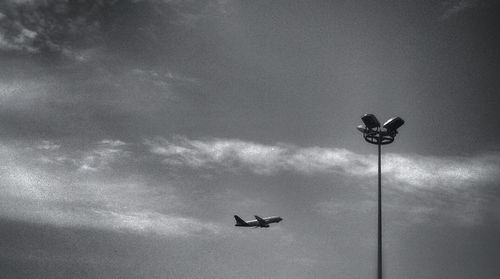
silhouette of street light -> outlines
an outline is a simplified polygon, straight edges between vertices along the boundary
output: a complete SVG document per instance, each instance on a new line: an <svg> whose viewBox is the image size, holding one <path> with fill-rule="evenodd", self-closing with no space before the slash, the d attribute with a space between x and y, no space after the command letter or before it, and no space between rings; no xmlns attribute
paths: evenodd
<svg viewBox="0 0 500 279"><path fill-rule="evenodd" d="M382 212L381 201L382 197L381 190L381 146L389 144L393 142L398 132L397 130L406 122L399 117L394 117L385 122L381 129L378 119L372 114L366 114L361 117L364 125L358 125L357 128L363 135L364 139L369 143L378 145L378 255L377 259L378 263L377 268L378 279L382 279Z"/></svg>

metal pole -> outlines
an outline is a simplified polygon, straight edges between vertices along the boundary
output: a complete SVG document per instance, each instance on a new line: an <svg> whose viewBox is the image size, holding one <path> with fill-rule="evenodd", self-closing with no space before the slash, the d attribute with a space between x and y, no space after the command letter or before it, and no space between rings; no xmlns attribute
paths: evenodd
<svg viewBox="0 0 500 279"><path fill-rule="evenodd" d="M382 279L382 212L381 201L382 197L381 192L381 148L382 136L379 131L378 138L378 279Z"/></svg>

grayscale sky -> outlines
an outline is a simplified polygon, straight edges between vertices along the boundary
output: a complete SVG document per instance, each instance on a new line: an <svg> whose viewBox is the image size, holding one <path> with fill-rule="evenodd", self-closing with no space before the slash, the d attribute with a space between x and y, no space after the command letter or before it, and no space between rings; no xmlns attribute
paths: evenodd
<svg viewBox="0 0 500 279"><path fill-rule="evenodd" d="M96 0L2 0L0 6L0 270L3 278L372 278L376 277L376 147L365 142L355 128L364 113L375 113L381 121L397 115L407 120L394 143L383 148L384 265L386 278L412 279L429 278L500 278L500 147L499 140L500 4L493 0L370 1ZM234 228L234 213L248 220L255 215L284 217L284 221L267 229Z"/></svg>

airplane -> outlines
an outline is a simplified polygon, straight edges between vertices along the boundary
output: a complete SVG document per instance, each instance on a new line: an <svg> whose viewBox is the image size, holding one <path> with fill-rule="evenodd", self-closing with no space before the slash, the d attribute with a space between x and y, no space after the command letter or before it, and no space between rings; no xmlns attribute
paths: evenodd
<svg viewBox="0 0 500 279"><path fill-rule="evenodd" d="M253 227L257 228L258 227L265 228L269 227L270 222L271 223L278 223L282 221L283 220L282 218L278 216L274 216L263 218L260 217L255 215L254 217L256 218L255 220L243 221L239 216L235 215L234 216L236 222L235 226L248 227Z"/></svg>

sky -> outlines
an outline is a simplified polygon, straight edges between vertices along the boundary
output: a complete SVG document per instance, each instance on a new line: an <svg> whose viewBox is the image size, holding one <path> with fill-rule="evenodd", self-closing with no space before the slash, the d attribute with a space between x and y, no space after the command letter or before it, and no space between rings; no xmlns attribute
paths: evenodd
<svg viewBox="0 0 500 279"><path fill-rule="evenodd" d="M500 278L500 195L499 92L500 4L493 0L367 1L103 0L5 0L0 2L0 271L3 278L372 278L376 277L377 146L367 144L355 128L364 113L375 113L381 122L398 115L406 121L393 143L382 148L384 278ZM264 230L234 227L234 214L246 219L276 215L285 220Z"/></svg>

